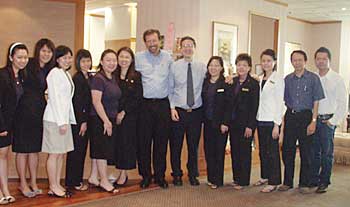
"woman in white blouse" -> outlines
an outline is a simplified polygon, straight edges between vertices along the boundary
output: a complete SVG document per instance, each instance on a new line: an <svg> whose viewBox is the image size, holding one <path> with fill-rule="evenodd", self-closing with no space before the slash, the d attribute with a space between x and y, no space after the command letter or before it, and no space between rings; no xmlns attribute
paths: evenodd
<svg viewBox="0 0 350 207"><path fill-rule="evenodd" d="M283 98L284 94L284 79L276 71L276 57L275 52L271 49L267 49L261 53L261 65L264 73L260 78L260 98L258 111L257 115L258 125L259 149L259 153L261 164L261 179L254 185L257 186L268 184L260 191L266 193L274 191L281 182L281 169L280 162L279 143L280 127L285 110Z"/></svg>
<svg viewBox="0 0 350 207"><path fill-rule="evenodd" d="M48 94L48 99L44 114L43 123L44 128L43 135L42 152L48 153L47 165L47 169L49 181L49 188L50 190L48 194L57 197L71 197L71 193L60 185L60 178L64 154L74 149L71 127L71 124L76 124L72 100L74 92L74 85L71 77L68 71L72 64L72 52L67 46L58 46L55 51L56 67L51 70L47 76Z"/></svg>

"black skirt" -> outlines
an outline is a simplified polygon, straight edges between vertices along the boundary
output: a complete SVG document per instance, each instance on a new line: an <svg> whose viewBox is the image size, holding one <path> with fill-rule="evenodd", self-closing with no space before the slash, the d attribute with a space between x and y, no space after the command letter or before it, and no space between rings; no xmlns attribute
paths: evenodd
<svg viewBox="0 0 350 207"><path fill-rule="evenodd" d="M115 146L115 142L117 135L117 130L115 120L115 118L110 118L113 127L112 132L112 136L108 136L107 134L103 134L104 131L103 122L98 116L91 116L89 119L88 128L89 126L90 146L90 155L91 159L100 159L107 160L108 164L110 165L114 165L115 161L115 153L116 151Z"/></svg>
<svg viewBox="0 0 350 207"><path fill-rule="evenodd" d="M6 147L11 145L12 140L11 138L11 134L6 135L8 136L0 136L0 148Z"/></svg>
<svg viewBox="0 0 350 207"><path fill-rule="evenodd" d="M115 159L115 165L117 169L121 169L126 170L135 169L136 167L136 154L137 144L136 140L137 136L137 129L136 131L137 124L137 120L136 116L131 115L131 116L126 115L124 119L121 124L122 125L118 125L118 137L116 138L115 145L116 150Z"/></svg>

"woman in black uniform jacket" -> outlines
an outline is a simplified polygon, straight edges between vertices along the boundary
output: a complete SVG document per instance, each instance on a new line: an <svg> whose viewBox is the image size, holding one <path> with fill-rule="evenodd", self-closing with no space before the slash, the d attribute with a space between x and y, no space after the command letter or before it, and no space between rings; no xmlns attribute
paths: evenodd
<svg viewBox="0 0 350 207"><path fill-rule="evenodd" d="M220 127L222 123L224 125L225 103L226 98L225 93L228 86L225 82L225 79L223 75L224 71L222 58L218 56L214 56L210 58L207 66L208 70L206 78L204 81L202 91L202 96L204 111L204 143L205 157L207 165L207 173L208 185L213 189L223 185L224 164L225 156L225 149L227 141L227 131L221 131Z"/></svg>
<svg viewBox="0 0 350 207"><path fill-rule="evenodd" d="M74 75L73 80L75 86L75 90L73 98L73 104L77 125L72 125L72 130L74 145L74 150L67 153L66 168L66 174L65 185L68 187L74 187L75 190L83 191L88 189L88 186L83 184L83 180L84 164L86 153L88 141L87 132L87 126L88 118L92 104L91 93L89 82L90 80L88 72L92 67L92 59L91 55L89 51L84 49L80 49L77 53L75 63L76 68L78 72Z"/></svg>
<svg viewBox="0 0 350 207"><path fill-rule="evenodd" d="M24 80L23 87L24 93L18 105L18 112L15 120L14 137L12 148L14 153L16 151L16 162L17 170L20 180L20 184L19 189L25 197L34 197L35 195L42 194L42 190L38 188L36 178L37 180L38 155L41 151L43 127L43 114L46 106L45 91L47 87L46 80L47 75L54 65L54 55L55 45L48 39L41 39L35 44L34 57L29 59L27 67L27 74ZM29 188L26 178L26 172L28 166L31 178L30 184L32 189Z"/></svg>
<svg viewBox="0 0 350 207"><path fill-rule="evenodd" d="M8 170L7 163L9 147L11 143L13 135L13 121L16 114L16 108L19 100L23 93L22 82L23 84L23 78L25 75L25 68L28 62L28 49L24 44L20 43L12 43L8 51L7 59L7 63L5 67L0 70L0 184L1 188L0 193L0 204L5 204L14 202L15 198L11 196L8 187Z"/></svg>
<svg viewBox="0 0 350 207"><path fill-rule="evenodd" d="M127 170L136 169L136 131L139 114L139 105L142 98L142 88L141 77L139 73L135 71L135 60L133 52L129 47L123 47L117 52L118 62L117 70L115 71L115 75L122 92L122 96L120 100L119 111L117 116L118 134L116 142L116 158L115 160L116 168L120 170L118 178L114 184L116 186L122 186L126 184L128 179Z"/></svg>
<svg viewBox="0 0 350 207"><path fill-rule="evenodd" d="M230 140L233 176L233 185L235 189L240 190L245 186L248 186L250 182L251 166L251 145L257 123L256 118L259 102L259 85L258 81L251 77L249 73L253 64L251 58L248 54L239 54L235 61L238 76L233 79L233 83L228 90L227 94L228 98L228 102L226 106L225 122L230 124L226 125L226 124L221 127L223 131L230 130Z"/></svg>

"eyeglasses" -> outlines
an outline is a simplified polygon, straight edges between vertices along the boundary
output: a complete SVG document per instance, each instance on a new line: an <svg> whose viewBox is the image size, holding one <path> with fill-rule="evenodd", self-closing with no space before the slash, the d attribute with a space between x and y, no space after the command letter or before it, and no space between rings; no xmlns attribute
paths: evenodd
<svg viewBox="0 0 350 207"><path fill-rule="evenodd" d="M195 46L192 44L186 44L181 46L183 47L181 48L193 48Z"/></svg>

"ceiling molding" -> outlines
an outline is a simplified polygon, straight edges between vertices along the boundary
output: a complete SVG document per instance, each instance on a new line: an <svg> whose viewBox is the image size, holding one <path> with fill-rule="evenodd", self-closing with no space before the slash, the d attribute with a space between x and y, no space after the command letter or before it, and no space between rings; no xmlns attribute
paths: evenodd
<svg viewBox="0 0 350 207"><path fill-rule="evenodd" d="M264 0L264 1L279 5L283 6L288 7L288 4L280 1L278 0Z"/></svg>
<svg viewBox="0 0 350 207"><path fill-rule="evenodd" d="M293 17L291 16L287 16L288 19L290 19L304 23L313 24L313 25L318 24L330 24L337 23L341 23L341 21L310 21L298 18Z"/></svg>

